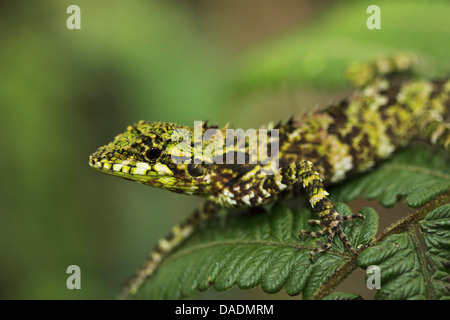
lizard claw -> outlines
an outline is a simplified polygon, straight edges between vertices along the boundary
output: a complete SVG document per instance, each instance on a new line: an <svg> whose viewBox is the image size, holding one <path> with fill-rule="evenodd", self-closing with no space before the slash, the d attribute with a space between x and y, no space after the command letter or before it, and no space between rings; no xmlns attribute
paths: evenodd
<svg viewBox="0 0 450 320"><path fill-rule="evenodd" d="M364 216L360 214L355 214L353 215L344 216L342 217L337 215L332 219L319 221L317 220L308 220L312 224L318 224L324 227L320 232L314 232L306 230L302 230L299 234L299 238L302 239L304 235L308 235L315 238L320 236L327 235L327 240L325 244L320 241L315 242L318 246L309 252L309 256L311 263L315 263L313 258L315 254L326 251L331 247L334 236L338 235L343 243L348 249L351 253L356 251L353 247L345 234L341 229L340 224L344 221L357 218L364 219Z"/></svg>

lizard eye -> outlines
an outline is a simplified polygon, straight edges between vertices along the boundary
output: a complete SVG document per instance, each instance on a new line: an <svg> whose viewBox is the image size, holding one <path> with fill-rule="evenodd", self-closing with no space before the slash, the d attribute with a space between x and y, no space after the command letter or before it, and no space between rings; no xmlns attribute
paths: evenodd
<svg viewBox="0 0 450 320"><path fill-rule="evenodd" d="M204 173L204 169L202 165L200 164L189 164L187 167L188 172L191 176L196 177L201 175Z"/></svg>
<svg viewBox="0 0 450 320"><path fill-rule="evenodd" d="M146 151L146 157L150 160L155 160L160 156L161 152L161 150L153 147Z"/></svg>

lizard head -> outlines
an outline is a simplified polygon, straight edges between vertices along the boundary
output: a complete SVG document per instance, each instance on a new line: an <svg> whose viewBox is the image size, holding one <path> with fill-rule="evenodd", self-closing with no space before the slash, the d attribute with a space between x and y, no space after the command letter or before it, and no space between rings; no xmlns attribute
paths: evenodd
<svg viewBox="0 0 450 320"><path fill-rule="evenodd" d="M168 123L139 121L138 123L128 127L126 131L116 136L112 142L99 148L89 159L90 166L101 172L144 184L181 193L207 195L211 189L210 173L214 171L214 165L211 160L209 165L202 165L204 159L200 159L200 163L194 162L194 128ZM200 129L204 132L204 124Z"/></svg>

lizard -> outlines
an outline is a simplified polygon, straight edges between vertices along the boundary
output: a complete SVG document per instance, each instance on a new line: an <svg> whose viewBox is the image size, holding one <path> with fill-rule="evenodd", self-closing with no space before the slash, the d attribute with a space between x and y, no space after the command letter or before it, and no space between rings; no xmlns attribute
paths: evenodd
<svg viewBox="0 0 450 320"><path fill-rule="evenodd" d="M363 218L361 214L340 216L327 196L326 186L338 183L354 175L368 170L400 148L406 146L416 139L423 139L450 152L450 124L444 121L450 112L450 80L416 80L406 76L416 62L414 56L399 54L395 56L373 62L355 64L348 69L348 77L357 89L352 95L322 110L315 110L283 123L262 128L277 130L278 135L269 139L268 148L276 144L279 150L275 155L278 165L274 170L273 163L226 163L222 161L228 152L233 152L235 161L237 152L242 152L249 158L250 151L248 142L238 146L217 148L217 134L225 136L228 125L221 129L206 123L192 127L172 123L140 121L127 127L126 131L116 136L112 142L101 147L89 157L89 165L101 172L154 187L166 189L177 193L197 195L208 199L181 224L175 226L167 237L161 239L144 264L122 290L121 298L136 294L143 282L154 273L164 257L189 237L199 225L214 215L219 208L256 207L304 192L314 210L320 219L308 221L321 226L319 233L300 229L299 236L326 237L326 243L317 241L318 246L309 251L311 263L315 254L325 251L330 248L336 234L350 251L354 251L340 225L345 221L356 218ZM192 138L198 129L202 136L212 129L217 133L210 139L198 141ZM175 132L188 132L188 139L180 140ZM208 147L210 152L203 154Z"/></svg>

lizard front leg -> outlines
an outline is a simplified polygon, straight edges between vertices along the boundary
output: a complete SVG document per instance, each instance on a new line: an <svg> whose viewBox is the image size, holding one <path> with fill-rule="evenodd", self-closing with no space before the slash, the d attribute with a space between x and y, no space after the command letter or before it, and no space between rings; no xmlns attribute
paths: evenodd
<svg viewBox="0 0 450 320"><path fill-rule="evenodd" d="M300 231L300 237L304 235L309 235L315 237L326 235L328 236L326 243L319 243L320 246L310 251L310 256L311 262L316 253L325 251L331 247L334 236L338 235L344 244L349 250L354 251L347 237L341 228L341 222L347 220L357 218L364 218L359 214L347 216L340 216L334 208L331 202L327 197L328 193L325 189L322 180L310 161L303 160L298 162L293 163L280 171L282 178L281 184L291 185L301 183L312 207L322 220L310 220L309 223L320 225L322 228L320 232L312 232L304 230Z"/></svg>
<svg viewBox="0 0 450 320"><path fill-rule="evenodd" d="M305 160L301 160L290 164L278 170L277 174L253 178L251 183L245 177L234 185L228 187L222 191L222 206L225 198L229 206L256 206L271 202L286 190L299 184L304 190L312 207L322 220L311 220L310 223L320 225L322 228L320 232L314 232L302 230L298 236L308 235L316 237L327 235L327 242L310 251L310 258L313 262L313 257L316 253L325 251L330 248L335 235L338 235L344 244L349 250L354 251L347 237L341 229L341 222L355 218L364 218L359 214L347 216L340 216L334 208L331 202L327 197L328 194L318 173L314 168L312 162Z"/></svg>

